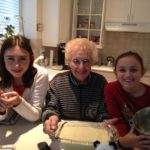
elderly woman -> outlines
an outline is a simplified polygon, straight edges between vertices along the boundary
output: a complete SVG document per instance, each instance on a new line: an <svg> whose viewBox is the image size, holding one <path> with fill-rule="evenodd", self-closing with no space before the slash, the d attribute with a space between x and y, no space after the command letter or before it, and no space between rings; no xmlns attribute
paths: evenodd
<svg viewBox="0 0 150 150"><path fill-rule="evenodd" d="M50 85L46 99L46 105L43 112L44 131L48 134L52 134L57 128L58 122L62 119L72 120L89 121L94 121L94 122L109 118L109 116L106 111L104 100L104 87L107 83L106 79L102 75L95 73L91 71L91 67L97 59L96 60L97 55L97 51L95 43L84 38L78 38L70 41L66 44L65 51L65 56L66 60L70 67L69 71L58 74L54 77L50 83Z"/></svg>

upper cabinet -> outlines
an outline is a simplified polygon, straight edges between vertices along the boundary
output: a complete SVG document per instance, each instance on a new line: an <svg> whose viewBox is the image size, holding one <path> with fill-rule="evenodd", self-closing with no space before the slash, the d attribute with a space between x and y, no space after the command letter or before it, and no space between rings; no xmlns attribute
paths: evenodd
<svg viewBox="0 0 150 150"><path fill-rule="evenodd" d="M44 46L57 47L57 45L61 42L66 42L71 39L71 25L72 19L71 21L72 15L72 1L70 0L43 0L42 6L43 5L42 9L43 19L43 24L42 41L42 45Z"/></svg>
<svg viewBox="0 0 150 150"><path fill-rule="evenodd" d="M105 15L105 22L127 22L129 20L130 10L131 0L106 0L106 5L105 9L106 7L105 12L106 10Z"/></svg>
<svg viewBox="0 0 150 150"><path fill-rule="evenodd" d="M150 31L150 13L148 13L150 9L150 0L107 0L106 3L105 21L105 23L108 23L106 26L107 28L107 25L111 25L109 23L116 23L115 25L117 26L118 24L118 29L120 24L125 26L132 27L130 29L134 31L135 30L140 30L144 32L145 31Z"/></svg>
<svg viewBox="0 0 150 150"><path fill-rule="evenodd" d="M21 14L23 18L23 28L25 36L31 39L40 39L41 37L41 32L38 32L37 29L37 23L41 23L42 19L41 10L40 4L41 6L41 1L39 0L34 1L36 0L25 1L27 0L21 0ZM20 21L19 23L21 23Z"/></svg>
<svg viewBox="0 0 150 150"><path fill-rule="evenodd" d="M87 38L93 41L98 45L96 46L102 48L102 39L104 23L104 8L105 0L74 0L73 16L72 33L72 38L78 37Z"/></svg>
<svg viewBox="0 0 150 150"><path fill-rule="evenodd" d="M150 0L132 0L131 18L132 22L139 23L137 22L146 23L150 23L150 12L149 14L150 8Z"/></svg>

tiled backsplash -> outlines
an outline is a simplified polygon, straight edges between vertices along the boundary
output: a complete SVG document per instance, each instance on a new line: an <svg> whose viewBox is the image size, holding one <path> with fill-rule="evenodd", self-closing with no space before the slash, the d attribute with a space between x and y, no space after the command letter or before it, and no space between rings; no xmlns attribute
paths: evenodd
<svg viewBox="0 0 150 150"><path fill-rule="evenodd" d="M115 58L122 53L129 50L138 52L141 56L143 59L144 65L146 69L150 69L150 33L143 33L119 32L105 32L104 35L104 49L100 50L99 59L98 63L100 66L100 63L105 64L106 64L106 59L108 56L112 56ZM54 50L54 61L57 65L57 48L53 48ZM45 47L46 53L46 55L49 59L50 55L49 52L51 48L49 47Z"/></svg>
<svg viewBox="0 0 150 150"><path fill-rule="evenodd" d="M104 43L104 49L100 51L100 52L102 56L102 62L105 63L106 57L109 56L114 56L115 58L120 54L126 51L132 50L137 52L142 56L144 64L146 68L146 69L150 69L150 33L138 33L120 32L105 32Z"/></svg>

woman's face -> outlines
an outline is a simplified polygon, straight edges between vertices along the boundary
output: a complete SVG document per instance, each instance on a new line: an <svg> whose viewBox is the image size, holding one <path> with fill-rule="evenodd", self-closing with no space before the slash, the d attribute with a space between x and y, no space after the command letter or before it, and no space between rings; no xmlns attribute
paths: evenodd
<svg viewBox="0 0 150 150"><path fill-rule="evenodd" d="M30 62L30 57L28 51L26 51L26 50L19 47L20 46L16 46L11 48L10 48L5 51L4 56L4 60L7 71L15 78L13 79L22 79L22 77L27 70L29 66Z"/></svg>
<svg viewBox="0 0 150 150"><path fill-rule="evenodd" d="M118 80L124 89L128 91L131 90L133 90L139 85L141 77L143 76L144 72L141 67L141 66L140 62L135 58L137 57L131 56L125 56L127 57L120 58L118 61L117 66L116 64L116 69L115 73Z"/></svg>
<svg viewBox="0 0 150 150"><path fill-rule="evenodd" d="M79 82L84 82L88 76L90 74L92 61L90 56L87 55L89 54L84 54L84 52L80 51L74 51L72 55L72 57L69 65L74 76Z"/></svg>

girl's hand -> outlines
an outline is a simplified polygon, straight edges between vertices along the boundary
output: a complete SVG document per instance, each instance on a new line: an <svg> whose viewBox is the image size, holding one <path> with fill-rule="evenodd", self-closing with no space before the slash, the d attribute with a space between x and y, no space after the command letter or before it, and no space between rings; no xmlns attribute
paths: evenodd
<svg viewBox="0 0 150 150"><path fill-rule="evenodd" d="M128 148L138 148L142 150L150 150L150 136L146 135L137 135L131 132L129 132L129 133L124 136L125 137L120 137L119 140L120 143L123 147Z"/></svg>
<svg viewBox="0 0 150 150"><path fill-rule="evenodd" d="M2 101L1 102L1 98L3 98L1 95L4 93L3 90L0 90L0 113L2 114L6 112L6 108Z"/></svg>
<svg viewBox="0 0 150 150"><path fill-rule="evenodd" d="M8 108L16 106L20 104L22 99L21 98L21 97L17 92L13 91L5 93L3 93L1 95L1 101L4 105L7 109Z"/></svg>
<svg viewBox="0 0 150 150"><path fill-rule="evenodd" d="M0 101L0 114L5 114L6 110L6 109L5 105L1 102L1 99Z"/></svg>
<svg viewBox="0 0 150 150"><path fill-rule="evenodd" d="M112 135L112 136L117 138L119 134L119 133L116 127L115 128L115 123L119 120L117 118L113 118L111 119L105 120L103 123L104 129L105 127L107 131L108 130Z"/></svg>

